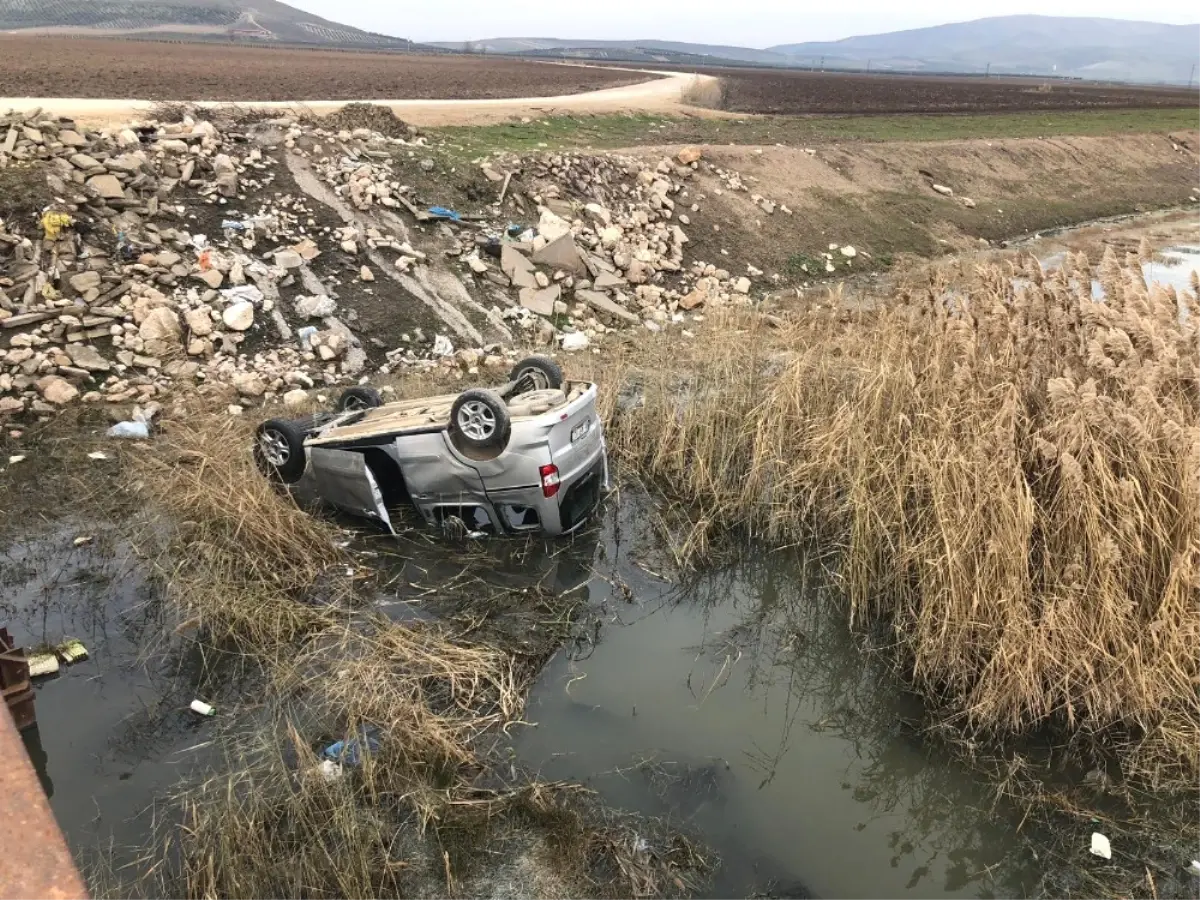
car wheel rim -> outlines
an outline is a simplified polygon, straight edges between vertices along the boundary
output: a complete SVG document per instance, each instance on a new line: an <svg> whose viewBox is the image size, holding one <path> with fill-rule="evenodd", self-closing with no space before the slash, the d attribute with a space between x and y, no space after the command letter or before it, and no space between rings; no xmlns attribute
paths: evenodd
<svg viewBox="0 0 1200 900"><path fill-rule="evenodd" d="M490 439L496 431L496 417L492 409L486 404L481 401L468 401L462 405L458 413L458 425L461 432L469 438L475 441L485 441Z"/></svg>
<svg viewBox="0 0 1200 900"><path fill-rule="evenodd" d="M532 390L541 390L550 388L548 376L544 371L538 368L531 367L521 370L518 374L518 382L522 381L530 385Z"/></svg>
<svg viewBox="0 0 1200 900"><path fill-rule="evenodd" d="M286 465L290 457L290 451L286 437L280 432L273 430L267 430L262 433L259 440L260 449L266 461L277 468Z"/></svg>
<svg viewBox="0 0 1200 900"><path fill-rule="evenodd" d="M342 407L343 411L355 412L363 410L367 408L365 401L357 396L351 396L344 399L342 403Z"/></svg>

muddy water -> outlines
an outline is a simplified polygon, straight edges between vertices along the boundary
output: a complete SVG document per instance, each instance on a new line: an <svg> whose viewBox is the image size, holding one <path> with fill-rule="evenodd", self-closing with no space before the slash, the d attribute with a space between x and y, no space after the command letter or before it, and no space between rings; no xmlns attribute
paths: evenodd
<svg viewBox="0 0 1200 900"><path fill-rule="evenodd" d="M187 749L204 739L198 733L205 726L187 713L188 661L149 655L160 630L156 598L132 549L111 524L59 522L0 551L0 619L27 653L72 637L83 641L89 658L60 669L60 673L34 680L37 726L21 734L58 822L79 862L87 868L105 858L119 866L148 835L153 801L175 782L195 755Z"/></svg>
<svg viewBox="0 0 1200 900"><path fill-rule="evenodd" d="M742 560L675 583L657 574L669 568L644 524L651 519L648 508L629 503L608 512L595 546L595 575L584 589L604 623L596 639L560 652L547 667L530 696L526 727L515 740L519 758L546 777L581 780L617 806L671 819L701 836L724 860L711 894L742 897L758 891L776 896L894 897L989 896L1023 890L1023 856L1012 837L1016 825L992 812L991 798L974 777L927 744L914 726L921 714L919 702L900 691L880 660L859 651L825 562L799 552L751 553Z"/></svg>

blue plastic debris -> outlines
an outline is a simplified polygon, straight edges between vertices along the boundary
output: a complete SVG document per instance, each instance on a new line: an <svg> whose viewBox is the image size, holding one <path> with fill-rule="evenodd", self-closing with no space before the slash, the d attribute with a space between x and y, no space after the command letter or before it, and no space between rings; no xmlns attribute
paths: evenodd
<svg viewBox="0 0 1200 900"><path fill-rule="evenodd" d="M456 222L461 220L461 214L455 211L439 206L433 206L428 209L428 213L433 216L441 218L446 218Z"/></svg>
<svg viewBox="0 0 1200 900"><path fill-rule="evenodd" d="M506 232L509 237L516 237L520 235L524 229L524 226L514 223L510 223L507 227Z"/></svg>
<svg viewBox="0 0 1200 900"><path fill-rule="evenodd" d="M378 752L379 747L378 730L371 728L365 728L360 730L358 735L349 739L338 741L325 748L322 752L323 757L330 760L357 767L361 762L362 748L364 744L368 753Z"/></svg>

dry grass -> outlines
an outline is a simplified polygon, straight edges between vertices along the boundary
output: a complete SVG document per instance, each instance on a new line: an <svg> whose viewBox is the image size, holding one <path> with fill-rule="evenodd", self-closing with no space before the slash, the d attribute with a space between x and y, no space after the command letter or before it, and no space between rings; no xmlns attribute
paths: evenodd
<svg viewBox="0 0 1200 900"><path fill-rule="evenodd" d="M496 746L503 729L520 718L531 671L522 653L467 640L456 621L395 623L357 602L332 525L297 508L256 471L250 453L252 426L219 414L168 422L154 455L130 455L152 519L144 541L158 548L156 562L180 634L197 633L200 647L234 647L265 674L264 688L247 697L240 710L226 704L214 740L224 759L204 781L180 787L139 867L139 887L152 896L214 897L497 896L499 878L512 896L607 893L644 896L680 893L708 866L685 839L664 837L656 854L638 847L628 828L585 803L577 787L536 783L506 763L507 778L497 775ZM330 781L320 773L319 750L334 740L351 737L365 729L378 738L359 766L346 766L342 777ZM480 582L464 578L459 606L474 605L469 632L480 630L489 616L489 594ZM97 879L92 886L111 895L114 887Z"/></svg>
<svg viewBox="0 0 1200 900"><path fill-rule="evenodd" d="M1200 446L1196 294L1145 288L1134 258L1123 265L1109 254L1097 274L1107 302L1093 301L1085 259L1047 275L1033 261L1020 272L997 266L960 272L952 289L945 271L904 289L890 307L872 313L803 317L776 330L755 315L731 315L694 343L668 344L632 371L605 373L611 411L619 384L641 383L642 406L615 415L610 444L624 465L665 486L693 523L676 548L682 559L697 559L718 533L733 528L777 545L798 543L815 533L840 547L842 575L856 625L887 622L912 678L937 707L964 726L1011 732L1047 725L1114 743L1125 772L1153 785L1193 783L1200 772L1200 659Z"/></svg>
<svg viewBox="0 0 1200 900"><path fill-rule="evenodd" d="M184 422L171 422L155 453L136 456L136 473L153 514L154 542L161 548L155 561L167 588L167 599L177 613L183 630L199 626L216 644L231 640L246 649L265 651L285 645L307 631L332 625L330 606L296 602L310 594L321 575L345 557L334 544L335 531L282 497L256 469L249 451L253 432L251 424L221 415L201 415Z"/></svg>

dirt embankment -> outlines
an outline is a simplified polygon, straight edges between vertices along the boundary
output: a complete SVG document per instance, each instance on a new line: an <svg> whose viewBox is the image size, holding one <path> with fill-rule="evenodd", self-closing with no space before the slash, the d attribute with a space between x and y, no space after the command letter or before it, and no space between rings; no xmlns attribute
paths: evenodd
<svg viewBox="0 0 1200 900"><path fill-rule="evenodd" d="M1187 203L1197 197L1197 133L922 143L844 143L808 149L789 147L706 147L698 178L679 208L690 219L690 256L727 266L732 259L790 280L825 274L821 258L833 243L858 250L851 264L838 259L837 271L889 267L910 255L930 257L999 243L1035 232L1119 214L1148 211ZM952 190L952 195L936 191L934 185Z"/></svg>

